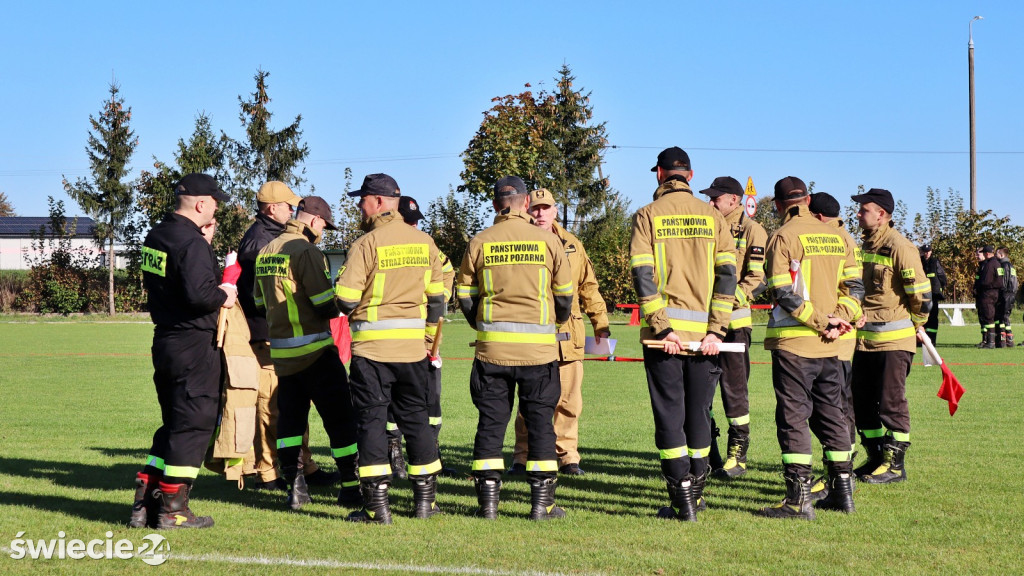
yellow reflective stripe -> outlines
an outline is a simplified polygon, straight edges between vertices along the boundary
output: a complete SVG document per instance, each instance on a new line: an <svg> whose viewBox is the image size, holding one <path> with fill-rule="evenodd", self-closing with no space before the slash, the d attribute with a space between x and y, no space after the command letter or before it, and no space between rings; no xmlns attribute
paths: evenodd
<svg viewBox="0 0 1024 576"><path fill-rule="evenodd" d="M860 430L864 437L870 439L884 437L885 433L884 429L878 428L879 429L865 430Z"/></svg>
<svg viewBox="0 0 1024 576"><path fill-rule="evenodd" d="M646 316L652 313L665 307L665 302L659 297L654 300L641 304L640 308L642 313Z"/></svg>
<svg viewBox="0 0 1024 576"><path fill-rule="evenodd" d="M741 237L736 239L736 244L737 248L742 250L746 248L748 243L747 239L745 237Z"/></svg>
<svg viewBox="0 0 1024 576"><path fill-rule="evenodd" d="M319 294L310 297L310 301L315 305L321 304L329 300L334 298L335 294L334 288L333 287Z"/></svg>
<svg viewBox="0 0 1024 576"><path fill-rule="evenodd" d="M686 332L706 333L708 326L708 322L703 322L693 321L670 318L669 320L671 327L675 330Z"/></svg>
<svg viewBox="0 0 1024 576"><path fill-rule="evenodd" d="M378 308L382 302L384 297L384 291L386 276L384 273L375 273L371 298L368 304L367 315L367 321L374 322L378 320Z"/></svg>
<svg viewBox="0 0 1024 576"><path fill-rule="evenodd" d="M915 337L916 331L914 327L910 327L901 329L884 332L874 332L866 330L859 330L857 335L858 339L862 339L867 341L882 342L886 342Z"/></svg>
<svg viewBox="0 0 1024 576"><path fill-rule="evenodd" d="M836 462L842 462L849 461L852 456L852 451L825 451L824 455L827 461Z"/></svg>
<svg viewBox="0 0 1024 576"><path fill-rule="evenodd" d="M851 340L855 339L857 334L857 330L855 329L850 331L849 331L839 337L839 340Z"/></svg>
<svg viewBox="0 0 1024 576"><path fill-rule="evenodd" d="M558 467L558 462L555 460L547 460L543 461L527 461L526 466L527 471L536 472L550 472L557 471Z"/></svg>
<svg viewBox="0 0 1024 576"><path fill-rule="evenodd" d="M872 263L893 267L893 260L891 256L885 256L873 253L867 252L863 254L863 263Z"/></svg>
<svg viewBox="0 0 1024 576"><path fill-rule="evenodd" d="M235 467L240 465L244 463L244 456L239 458L230 458L226 459L226 467Z"/></svg>
<svg viewBox="0 0 1024 576"><path fill-rule="evenodd" d="M906 294L911 294L922 293L928 291L930 291L931 283L930 281L923 281L925 282L918 283L908 287L904 286L904 290Z"/></svg>
<svg viewBox="0 0 1024 576"><path fill-rule="evenodd" d="M748 271L753 272L764 272L764 261L750 261L747 266Z"/></svg>
<svg viewBox="0 0 1024 576"><path fill-rule="evenodd" d="M419 306L420 318L425 320L427 315L426 305L428 301L428 294L430 294L430 288L431 284L430 280L432 273L428 268L424 273L423 281L424 285L424 293L421 299L421 305ZM438 282L439 288L433 295L439 294L443 293L443 287Z"/></svg>
<svg viewBox="0 0 1024 576"><path fill-rule="evenodd" d="M424 340L426 329L409 328L407 329L388 329L376 330L352 331L352 342L367 341L390 340Z"/></svg>
<svg viewBox="0 0 1024 576"><path fill-rule="evenodd" d="M443 294L445 291L444 284L441 282L432 282L427 285L426 294L431 295Z"/></svg>
<svg viewBox="0 0 1024 576"><path fill-rule="evenodd" d="M474 460L472 464L472 470L475 471L496 470L503 471L504 467L503 459L499 458L495 459L486 459Z"/></svg>
<svg viewBox="0 0 1024 576"><path fill-rule="evenodd" d="M359 301L362 297L362 291L357 289L351 288L337 284L334 288L335 293L338 298L348 301Z"/></svg>
<svg viewBox="0 0 1024 576"><path fill-rule="evenodd" d="M703 448L688 448L688 454L690 458L707 458L711 450L710 446Z"/></svg>
<svg viewBox="0 0 1024 576"><path fill-rule="evenodd" d="M688 453L688 447L685 445L679 447L666 449L660 449L659 452L660 459L664 460L667 459L674 459L681 458Z"/></svg>
<svg viewBox="0 0 1024 576"><path fill-rule="evenodd" d="M483 321L488 322L492 321L493 309L493 304L492 299L494 295L493 278L491 269L488 268L483 270L484 290L484 306Z"/></svg>
<svg viewBox="0 0 1024 576"><path fill-rule="evenodd" d="M303 436L299 435L301 436L296 436L284 438L279 438L277 441L277 448L280 449L292 447L301 446L303 442Z"/></svg>
<svg viewBox="0 0 1024 576"><path fill-rule="evenodd" d="M665 243L659 243L655 246L656 250L655 258L656 262L655 267L658 274L658 292L664 296L667 282L666 255Z"/></svg>
<svg viewBox="0 0 1024 576"><path fill-rule="evenodd" d="M854 266L843 268L841 275L841 280L848 280L855 279L861 277L862 272L860 267Z"/></svg>
<svg viewBox="0 0 1024 576"><path fill-rule="evenodd" d="M331 449L332 453L332 457L336 458L340 458L351 455L356 454L358 450L356 442L347 446L336 448Z"/></svg>
<svg viewBox="0 0 1024 576"><path fill-rule="evenodd" d="M548 288L550 285L548 278L548 271L545 267L539 269L538 287L539 291L538 296L538 301L540 308L539 324L543 325L549 322L548 317L550 313L550 304L548 300Z"/></svg>
<svg viewBox="0 0 1024 576"><path fill-rule="evenodd" d="M716 254L714 261L714 265L717 266L728 264L735 266L737 262L734 254L730 252L720 252Z"/></svg>
<svg viewBox="0 0 1024 576"><path fill-rule="evenodd" d="M437 326L435 325L429 325L425 327L425 329L426 335L435 336L437 332Z"/></svg>
<svg viewBox="0 0 1024 576"><path fill-rule="evenodd" d="M838 303L845 306L850 309L857 312L861 311L861 307L855 298L846 296L842 296L838 299Z"/></svg>
<svg viewBox="0 0 1024 576"><path fill-rule="evenodd" d="M440 471L442 467L439 459L430 463L422 465L413 465L411 464L407 465L407 471L410 476L420 476L432 474Z"/></svg>
<svg viewBox="0 0 1024 576"><path fill-rule="evenodd" d="M731 320L728 326L728 330L735 330L740 328L751 327L752 325L752 317L747 316L733 320Z"/></svg>
<svg viewBox="0 0 1024 576"><path fill-rule="evenodd" d="M292 331L293 336L303 336L304 334L299 317L298 309L293 296L294 286L290 280L286 279L282 281L282 290L285 296L287 312Z"/></svg>
<svg viewBox="0 0 1024 576"><path fill-rule="evenodd" d="M552 290L555 294L564 295L572 295L572 281L563 285L557 285L552 288Z"/></svg>
<svg viewBox="0 0 1024 576"><path fill-rule="evenodd" d="M378 465L359 466L359 476L363 479L380 476L388 476L392 474L392 469L390 464L382 464Z"/></svg>
<svg viewBox="0 0 1024 576"><path fill-rule="evenodd" d="M487 331L477 331L477 340L480 342L501 342L514 343L537 344L552 344L556 342L556 334L553 333L547 334L522 333Z"/></svg>
<svg viewBox="0 0 1024 576"><path fill-rule="evenodd" d="M270 352L271 358L276 358L280 359L293 358L309 354L315 351L333 344L333 341L330 337L325 339L305 345L293 348L271 348Z"/></svg>
<svg viewBox="0 0 1024 576"><path fill-rule="evenodd" d="M811 465L812 461L812 454L805 454L783 453L782 456L782 460L784 464L796 464Z"/></svg>
<svg viewBox="0 0 1024 576"><path fill-rule="evenodd" d="M747 414L736 418L729 418L728 421L730 425L745 425L749 424L750 420L750 416L751 415Z"/></svg>
<svg viewBox="0 0 1024 576"><path fill-rule="evenodd" d="M806 323L810 318L814 311L813 303L809 301L805 301L803 307L801 311L797 316L797 320L802 323Z"/></svg>
<svg viewBox="0 0 1024 576"><path fill-rule="evenodd" d="M430 426L438 426L442 424L442 417L439 416L435 417L432 416L427 419Z"/></svg>
<svg viewBox="0 0 1024 576"><path fill-rule="evenodd" d="M922 324L928 321L928 315L911 314L911 320L916 324ZM1009 329L1011 326L1005 324L1005 328Z"/></svg>
<svg viewBox="0 0 1024 576"><path fill-rule="evenodd" d="M469 297L475 296L479 294L479 287L474 285L469 286L465 285L459 285L457 288L457 293L460 298Z"/></svg>
<svg viewBox="0 0 1024 576"><path fill-rule="evenodd" d="M389 431L396 431L399 429L397 423L388 421L386 424L386 430Z"/></svg>
<svg viewBox="0 0 1024 576"><path fill-rule="evenodd" d="M653 254L639 254L634 256L630 260L630 267L649 266L655 266L655 259Z"/></svg>
<svg viewBox="0 0 1024 576"><path fill-rule="evenodd" d="M910 433L905 433L894 431L890 431L888 435L892 436L894 440L901 442L910 442Z"/></svg>
<svg viewBox="0 0 1024 576"><path fill-rule="evenodd" d="M738 285L734 295L736 299L736 306L739 308L745 308L748 306L749 302L746 295Z"/></svg>
<svg viewBox="0 0 1024 576"><path fill-rule="evenodd" d="M711 303L711 309L721 311L731 312L733 308L733 303L716 299L713 299Z"/></svg>
<svg viewBox="0 0 1024 576"><path fill-rule="evenodd" d="M767 329L765 338L781 338L804 337L818 337L818 332L812 328L805 326L794 326L790 327L772 327Z"/></svg>
<svg viewBox="0 0 1024 576"><path fill-rule="evenodd" d="M766 283L769 288L774 288L785 285L792 285L792 277L788 271L786 273L773 276L768 279Z"/></svg>
<svg viewBox="0 0 1024 576"><path fill-rule="evenodd" d="M712 242L707 244L707 266L706 270L707 274L707 297L704 304L706 310L713 295L713 287L716 275L714 274L716 255L715 250L715 244ZM735 258L733 255L733 263L735 266Z"/></svg>
<svg viewBox="0 0 1024 576"><path fill-rule="evenodd" d="M164 477L185 478L193 479L197 478L199 471L199 467L180 466L166 465L164 469Z"/></svg>
<svg viewBox="0 0 1024 576"><path fill-rule="evenodd" d="M146 460L146 466L150 466L162 470L165 468L165 463L163 459L152 455L147 455Z"/></svg>
<svg viewBox="0 0 1024 576"><path fill-rule="evenodd" d="M254 296L254 304L258 307L265 307L265 302L261 290L259 296Z"/></svg>

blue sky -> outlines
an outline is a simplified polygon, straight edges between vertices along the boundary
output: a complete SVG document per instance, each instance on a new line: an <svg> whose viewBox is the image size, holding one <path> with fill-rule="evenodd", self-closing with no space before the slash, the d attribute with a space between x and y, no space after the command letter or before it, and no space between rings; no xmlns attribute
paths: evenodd
<svg viewBox="0 0 1024 576"><path fill-rule="evenodd" d="M210 115L214 129L241 138L237 96L251 93L257 67L269 71L274 126L283 126L299 113L310 153L306 176L318 194L336 203L342 192L344 167L352 167L357 183L366 173L387 172L424 205L460 182L460 157L494 96L521 92L524 83L551 88L559 66L568 62L581 86L591 91L596 120L606 121L610 144L603 171L636 208L649 201L656 182L649 171L660 148L678 144L690 152L698 189L717 176L752 177L761 197L768 196L776 179L794 174L847 202L858 185L888 188L914 212L923 211L926 187L953 188L969 199L967 25L975 14L986 18L974 24L978 205L1024 223L1024 209L1014 193L1024 152L1024 115L1021 110L1024 8L1020 2L528 2L503 3L203 2L38 2L12 3L5 8L0 99L0 185L20 215L46 215L46 196L67 200L70 215L81 211L61 190L61 176L87 176L86 141L89 115L98 113L113 74L132 113L132 125L141 142L132 163L136 174L157 158L170 162L177 140L190 134L198 112Z"/></svg>

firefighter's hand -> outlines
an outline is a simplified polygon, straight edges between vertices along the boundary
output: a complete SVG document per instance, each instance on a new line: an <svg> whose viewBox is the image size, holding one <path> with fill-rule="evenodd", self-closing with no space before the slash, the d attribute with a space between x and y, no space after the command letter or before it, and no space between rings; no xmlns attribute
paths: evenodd
<svg viewBox="0 0 1024 576"><path fill-rule="evenodd" d="M852 325L848 322L840 318L834 317L829 317L829 322L824 331L822 332L824 337L829 340L834 340L838 338L842 335L853 329Z"/></svg>
<svg viewBox="0 0 1024 576"><path fill-rule="evenodd" d="M663 350L667 354L673 355L678 354L681 350L681 340L674 332L670 332L663 340L664 344Z"/></svg>
<svg viewBox="0 0 1024 576"><path fill-rule="evenodd" d="M603 338L607 338L611 335L609 331L603 331L594 334L595 344L600 345Z"/></svg>
<svg viewBox="0 0 1024 576"><path fill-rule="evenodd" d="M701 340L700 352L705 355L715 355L719 354L719 349L718 344L722 344L722 340L715 334L708 334Z"/></svg>
<svg viewBox="0 0 1024 576"><path fill-rule="evenodd" d="M859 329L863 328L863 327L866 323L866 316L862 315L860 319L857 320L856 324L856 328Z"/></svg>
<svg viewBox="0 0 1024 576"><path fill-rule="evenodd" d="M235 286L228 284L223 284L218 287L223 291L224 291L227 297L225 301L222 305L223 308L232 308L237 300L237 289Z"/></svg>

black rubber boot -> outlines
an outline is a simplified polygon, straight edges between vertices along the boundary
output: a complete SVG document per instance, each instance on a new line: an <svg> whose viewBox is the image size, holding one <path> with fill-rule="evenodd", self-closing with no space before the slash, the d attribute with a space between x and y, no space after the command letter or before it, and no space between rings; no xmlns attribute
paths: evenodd
<svg viewBox="0 0 1024 576"><path fill-rule="evenodd" d="M786 472L784 476L786 484L786 496L779 504L761 509L759 514L771 518L814 520L816 516L810 498L810 492L812 481L810 477L803 477L791 472Z"/></svg>
<svg viewBox="0 0 1024 576"><path fill-rule="evenodd" d="M673 519L677 519L682 521L693 522L697 522L697 514L696 503L693 490L693 481L692 477L687 477L687 479L677 484L667 483L667 489L670 499L671 505L660 508L657 514L658 518Z"/></svg>
<svg viewBox="0 0 1024 576"><path fill-rule="evenodd" d="M498 508L500 492L502 484L501 479L474 477L474 481L479 507L474 516L492 520L498 518Z"/></svg>
<svg viewBox="0 0 1024 576"><path fill-rule="evenodd" d="M555 504L555 493L557 482L557 478L530 478L531 492L531 506L530 519L539 521L553 519L562 518L566 515L565 510Z"/></svg>
<svg viewBox="0 0 1024 576"><path fill-rule="evenodd" d="M340 457L335 459L338 471L340 476L341 488L338 495L337 505L352 508L361 506L362 502L362 497L360 492L358 474L358 453Z"/></svg>
<svg viewBox="0 0 1024 576"><path fill-rule="evenodd" d="M905 466L905 458L906 452L911 442L901 442L889 439L885 446L882 465L870 473L859 478L864 482L871 484L885 484L905 481L907 477Z"/></svg>
<svg viewBox="0 0 1024 576"><path fill-rule="evenodd" d="M861 443L868 459L860 466L856 467L853 471L854 476L861 480L864 475L869 474L879 467L883 461L883 454L884 438L867 438L861 437Z"/></svg>
<svg viewBox="0 0 1024 576"><path fill-rule="evenodd" d="M413 491L415 506L415 517L425 519L442 512L435 502L436 498L437 476L432 474L423 476L415 476L411 477L413 485Z"/></svg>
<svg viewBox="0 0 1024 576"><path fill-rule="evenodd" d="M711 430L711 441L710 450L708 458L708 464L712 470L718 470L723 468L724 464L718 445L718 439L720 436L720 431L712 414L709 412L709 418Z"/></svg>
<svg viewBox="0 0 1024 576"><path fill-rule="evenodd" d="M388 444L388 456L392 472L393 479L398 479L405 480L408 476L405 461L403 457L401 443L401 438L389 439Z"/></svg>
<svg viewBox="0 0 1024 576"><path fill-rule="evenodd" d="M995 347L996 333L994 328L990 328L986 333L985 342L984 348L989 349L994 349Z"/></svg>
<svg viewBox="0 0 1024 576"><path fill-rule="evenodd" d="M727 452L727 459L721 468L715 470L714 474L716 478L728 479L738 477L746 473L747 453L750 441L749 437L730 436Z"/></svg>
<svg viewBox="0 0 1024 576"><path fill-rule="evenodd" d="M298 467L285 466L282 471L287 485L287 505L292 510L300 510L304 505L312 502L306 478Z"/></svg>
<svg viewBox="0 0 1024 576"><path fill-rule="evenodd" d="M1011 348L1015 347L1014 337L1012 331L1007 330L1005 334L1005 348Z"/></svg>
<svg viewBox="0 0 1024 576"><path fill-rule="evenodd" d="M704 491L708 475L708 470L706 467L704 471L701 475L692 477L692 490L695 508L696 512L700 512L706 510L707 506L704 496Z"/></svg>
<svg viewBox="0 0 1024 576"><path fill-rule="evenodd" d="M830 484L829 479L829 471L828 462L823 455L822 462L824 469L822 475L813 480L810 494L811 502L816 502L827 497L829 493Z"/></svg>
<svg viewBox="0 0 1024 576"><path fill-rule="evenodd" d="M350 514L346 519L353 522L361 522L383 524L392 524L392 518L388 496L390 481L385 479L374 481L361 481L360 485L363 502L363 508Z"/></svg>
<svg viewBox="0 0 1024 576"><path fill-rule="evenodd" d="M851 472L847 471L837 471L834 466L829 468L827 495L815 503L815 508L830 510L835 510L849 514L855 511L853 498L854 486L854 478Z"/></svg>
<svg viewBox="0 0 1024 576"><path fill-rule="evenodd" d="M156 529L201 528L207 528L213 526L214 522L211 516L197 516L189 509L189 498L190 486L186 484L167 484L161 481L154 495L160 499L160 507L156 524Z"/></svg>
<svg viewBox="0 0 1024 576"><path fill-rule="evenodd" d="M159 501L154 494L162 477L138 472L136 479L136 488L135 497L128 526L132 528L155 527L160 505Z"/></svg>

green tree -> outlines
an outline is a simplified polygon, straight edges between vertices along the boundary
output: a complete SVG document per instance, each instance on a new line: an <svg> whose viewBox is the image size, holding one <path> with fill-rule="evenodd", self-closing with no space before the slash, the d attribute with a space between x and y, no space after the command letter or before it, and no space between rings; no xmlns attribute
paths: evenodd
<svg viewBox="0 0 1024 576"><path fill-rule="evenodd" d="M336 208L339 215L335 220L338 231L325 231L322 243L326 249L345 250L359 237L365 234L360 226L362 217L356 201L347 195L352 189L353 174L350 167L345 167L344 172L345 185Z"/></svg>
<svg viewBox="0 0 1024 576"><path fill-rule="evenodd" d="M16 216L15 210L13 205L9 199L5 192L0 191L0 217L11 217Z"/></svg>
<svg viewBox="0 0 1024 576"><path fill-rule="evenodd" d="M637 299L633 285L629 254L629 247L632 226L631 213L628 201L622 198L618 192L611 190L606 194L600 212L580 226L579 236L594 266L600 292L610 310L614 310L616 304L635 303Z"/></svg>
<svg viewBox="0 0 1024 576"><path fill-rule="evenodd" d="M485 227L484 204L466 192L457 192L449 186L448 194L431 201L424 215L424 220L421 224L422 229L432 237L440 250L448 256L455 268L459 267L471 238ZM486 211L491 209L488 201Z"/></svg>
<svg viewBox="0 0 1024 576"><path fill-rule="evenodd" d="M109 90L110 98L105 102L98 117L89 116L91 126L86 151L89 158L92 175L91 179L80 178L73 184L62 177L64 189L79 205L85 212L96 220L96 239L100 245L106 244L108 248L108 294L109 314L115 314L115 296L114 273L116 262L114 247L115 241L122 237L124 224L134 204L132 187L122 180L128 175L130 158L139 142L130 128L131 108L125 108L116 83L111 83Z"/></svg>

